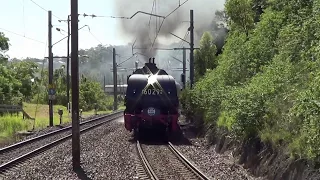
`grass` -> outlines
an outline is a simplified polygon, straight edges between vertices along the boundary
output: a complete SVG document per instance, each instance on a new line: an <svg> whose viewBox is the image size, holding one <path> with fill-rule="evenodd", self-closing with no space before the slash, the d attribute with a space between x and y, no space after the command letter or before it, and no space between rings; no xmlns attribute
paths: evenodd
<svg viewBox="0 0 320 180"><path fill-rule="evenodd" d="M37 104L23 103L23 108L25 112L29 114L33 119L34 117L36 121L28 119L23 120L22 113L10 115L0 116L0 145L15 138L15 134L20 131L25 131L32 130L34 125L36 130L46 128L49 124L49 109L48 105L39 104L37 107ZM66 107L59 105L53 105L53 115L54 125L60 125L60 117L58 113L58 109L63 109L62 122L63 123L71 122L71 115L68 114ZM83 117L94 115L95 111L91 110L92 111L82 112ZM98 111L98 114L103 114L110 113L113 111L109 110L110 111ZM123 110L124 108L123 106L119 106L119 110Z"/></svg>
<svg viewBox="0 0 320 180"><path fill-rule="evenodd" d="M16 115L10 116L11 115L7 116L0 117L0 145L1 143L1 142L8 141L13 138L16 132L23 130L28 129L29 123L28 121L23 121L21 115L19 116Z"/></svg>

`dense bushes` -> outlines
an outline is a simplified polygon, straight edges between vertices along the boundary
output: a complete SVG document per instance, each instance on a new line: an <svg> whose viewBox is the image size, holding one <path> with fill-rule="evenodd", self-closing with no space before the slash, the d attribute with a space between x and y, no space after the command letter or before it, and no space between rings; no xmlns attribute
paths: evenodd
<svg viewBox="0 0 320 180"><path fill-rule="evenodd" d="M95 104L97 104L98 110L112 110L113 108L113 96L107 96L102 89L100 84L91 80L87 78L83 77L81 80L80 87L80 92L79 96L80 102L80 106L84 111L91 110L95 108Z"/></svg>
<svg viewBox="0 0 320 180"><path fill-rule="evenodd" d="M252 11L234 11L229 16L232 20L228 23L230 29L223 52L218 58L218 66L196 82L194 89L183 91L181 98L183 107L188 113L188 117L204 117L193 119L198 122L210 126L226 128L238 138L245 138L260 137L262 141L271 143L275 146L282 146L293 156L313 159L320 156L320 143L318 139L320 135L320 84L319 33L319 8L319 1L307 1L302 3L290 0L286 3L285 8L279 8L282 4L276 0L270 0L259 20L254 26L249 26L251 21L241 21L232 17L252 17ZM236 0L227 0L226 7L231 11ZM244 16L240 13L249 13Z"/></svg>

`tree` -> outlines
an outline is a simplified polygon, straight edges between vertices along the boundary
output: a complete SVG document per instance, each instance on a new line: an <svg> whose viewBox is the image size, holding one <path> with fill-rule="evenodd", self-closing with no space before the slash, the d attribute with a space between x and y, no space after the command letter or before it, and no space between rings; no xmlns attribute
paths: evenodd
<svg viewBox="0 0 320 180"><path fill-rule="evenodd" d="M231 28L235 28L241 30L246 33L247 37L248 35L250 30L254 28L254 23L255 13L252 9L251 1L249 0L227 0L225 5L225 9L228 17L229 17L229 21L228 23Z"/></svg>
<svg viewBox="0 0 320 180"><path fill-rule="evenodd" d="M193 118L199 123L205 122L208 128L213 128L211 132L218 132L221 128L226 129L237 139L259 139L265 144L270 144L276 148L280 147L282 152L288 152L293 157L310 159L319 164L320 148L318 137L320 137L320 112L319 108L320 90L320 53L319 16L320 2L316 1L286 0L288 1L272 0L227 0L225 7L226 14L228 18L228 25L229 31L223 53L218 56L219 63L215 70L205 73L207 66L202 53L203 47L196 53L197 63L196 72L200 75L193 89L185 94L181 102L186 109L191 111ZM223 13L219 14L224 17Z"/></svg>
<svg viewBox="0 0 320 180"><path fill-rule="evenodd" d="M200 50L196 50L195 55L195 74L196 80L203 76L206 73L207 69L212 69L216 68L217 64L216 58L215 53L216 55L216 47L214 43L212 35L208 32L205 32L202 37L200 41Z"/></svg>
<svg viewBox="0 0 320 180"><path fill-rule="evenodd" d="M80 82L80 91L79 95L80 103L80 108L81 108L85 111L94 109L94 104L96 104L98 105L98 109L103 110L109 109L112 108L108 104L110 101L107 100L107 96L105 95L103 90L101 87L100 83L97 82L88 77L82 76Z"/></svg>
<svg viewBox="0 0 320 180"><path fill-rule="evenodd" d="M5 37L4 33L0 32L0 64L1 64L7 61L7 59L4 54L8 49L9 51L9 39L6 37Z"/></svg>
<svg viewBox="0 0 320 180"><path fill-rule="evenodd" d="M225 43L225 40L229 31L227 27L228 17L225 11L223 10L221 11L217 11L215 12L215 16L212 22L211 23L211 28L213 32L214 42L214 43L216 46L216 56L217 56L222 53L222 50Z"/></svg>
<svg viewBox="0 0 320 180"><path fill-rule="evenodd" d="M25 99L29 99L33 97L31 96L35 93L33 88L31 87L33 86L36 73L38 73L39 69L37 64L35 62L27 61L18 61L8 64L8 67L14 70L13 72L12 70L12 75L15 79L21 83L21 87L19 87L19 92L23 95Z"/></svg>

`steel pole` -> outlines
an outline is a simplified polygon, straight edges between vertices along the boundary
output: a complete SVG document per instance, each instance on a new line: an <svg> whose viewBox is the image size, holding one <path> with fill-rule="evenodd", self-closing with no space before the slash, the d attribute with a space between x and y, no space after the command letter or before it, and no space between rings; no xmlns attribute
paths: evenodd
<svg viewBox="0 0 320 180"><path fill-rule="evenodd" d="M68 31L67 48L67 76L67 104L68 111L70 114L70 73L69 75L70 67L70 15L68 15L67 24L68 22Z"/></svg>
<svg viewBox="0 0 320 180"><path fill-rule="evenodd" d="M114 82L113 80L114 86L114 110L117 110L117 70L116 55L116 51L114 47L113 50L113 78Z"/></svg>
<svg viewBox="0 0 320 180"><path fill-rule="evenodd" d="M78 53L78 0L71 0L71 55L71 64L72 92L72 146L72 155L73 169L77 171L80 167L80 136L79 115L79 74Z"/></svg>
<svg viewBox="0 0 320 180"><path fill-rule="evenodd" d="M190 10L190 86L191 90L193 88L194 80L194 23L193 10Z"/></svg>
<svg viewBox="0 0 320 180"><path fill-rule="evenodd" d="M49 89L53 89L53 62L52 45L52 12L50 11L48 11L48 53L49 53L48 57L48 61L49 77ZM52 95L51 97L49 96L49 126L53 126L53 104ZM48 94L49 95L49 91Z"/></svg>

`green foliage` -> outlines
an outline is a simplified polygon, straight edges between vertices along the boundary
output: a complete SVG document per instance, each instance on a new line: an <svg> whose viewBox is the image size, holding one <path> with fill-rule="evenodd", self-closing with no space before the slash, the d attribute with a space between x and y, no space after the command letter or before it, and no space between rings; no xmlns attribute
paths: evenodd
<svg viewBox="0 0 320 180"><path fill-rule="evenodd" d="M18 104L22 101L44 104L47 104L48 100L48 70L44 69L40 71L38 64L36 62L29 59L23 60L18 60L16 59L9 62L5 61L1 61L2 56L0 56L0 104ZM80 86L80 107L85 111L94 109L95 102L98 104L98 110L108 110L112 109L113 98L105 95L100 83L97 82L91 78L86 77L81 79ZM54 70L53 81L55 85L56 97L54 104L67 106L68 103L66 90L67 90L66 83L67 81L65 65ZM0 52L8 50L9 46L8 39L0 32ZM109 53L104 47L98 46L97 48L101 50L102 54L96 57L101 59L103 53ZM83 58L80 62L86 63ZM70 93L70 101L71 99L71 91Z"/></svg>
<svg viewBox="0 0 320 180"><path fill-rule="evenodd" d="M8 115L10 116L0 116L0 140L2 136L3 137L6 137L15 135L16 132L27 129L28 125L28 122L22 120L21 116L12 116Z"/></svg>
<svg viewBox="0 0 320 180"><path fill-rule="evenodd" d="M7 60L7 59L4 55L4 51L5 53L8 49L9 51L9 39L6 37L5 37L4 33L0 32L0 64L2 64L6 62Z"/></svg>
<svg viewBox="0 0 320 180"><path fill-rule="evenodd" d="M195 74L196 80L200 78L206 73L207 69L212 69L216 68L217 64L217 62L215 56L216 51L216 47L214 43L212 35L208 32L205 32L202 37L200 43L200 49L195 51Z"/></svg>
<svg viewBox="0 0 320 180"><path fill-rule="evenodd" d="M262 141L271 143L275 146L281 146L289 151L292 156L306 158L314 160L320 156L320 144L318 140L320 136L320 99L320 58L320 38L319 34L320 26L320 1L303 1L291 0L287 1L271 0L262 2L245 0L227 0L225 7L225 11L229 19L228 23L230 30L225 44L223 53L217 57L212 57L211 60L217 60L218 64L216 68L205 73L203 77L199 78L192 90L188 89L183 92L181 98L182 106L189 116L199 123L203 123L211 127L227 129L238 138L245 138L259 137Z"/></svg>
<svg viewBox="0 0 320 180"><path fill-rule="evenodd" d="M291 150L296 153L300 155L309 157L314 158L318 157L320 153L320 148L319 150L320 145L319 141L320 133L319 129L320 125L320 109L319 111L320 105L320 85L319 87L320 79L320 71L318 70L314 73L312 73L312 78L311 83L307 85L307 89L306 89L298 93L297 99L292 108L290 109L292 122L297 125L295 131L296 138L290 146ZM294 146L297 142L300 146Z"/></svg>
<svg viewBox="0 0 320 180"><path fill-rule="evenodd" d="M251 7L251 1L249 0L227 0L225 5L225 9L227 14L230 18L231 20L229 23L229 25L233 28L237 28L241 30L246 33L247 33L253 28L254 18L254 12Z"/></svg>
<svg viewBox="0 0 320 180"><path fill-rule="evenodd" d="M85 111L94 109L96 103L98 106L98 110L103 110L112 109L113 98L110 96L106 96L100 84L96 82L92 81L88 78L83 76L81 79L80 86L80 92L79 96L80 102L80 107Z"/></svg>

